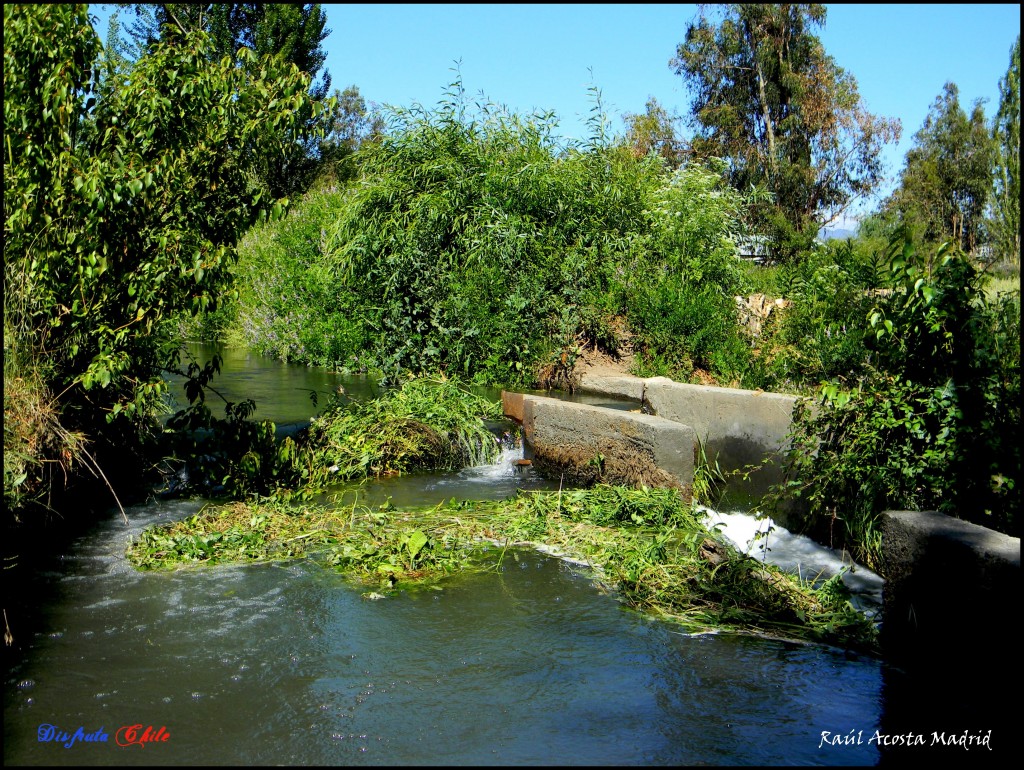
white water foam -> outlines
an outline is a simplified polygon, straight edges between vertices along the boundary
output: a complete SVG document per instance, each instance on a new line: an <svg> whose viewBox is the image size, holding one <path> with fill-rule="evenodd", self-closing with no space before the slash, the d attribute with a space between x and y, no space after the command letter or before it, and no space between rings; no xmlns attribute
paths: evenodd
<svg viewBox="0 0 1024 770"><path fill-rule="evenodd" d="M868 613L876 612L881 607L883 578L862 565L856 564L847 552L830 549L817 543L804 535L793 534L767 517L762 519L743 512L718 512L702 507L705 526L714 527L739 550L755 558L762 559L809 582L821 582L844 570L842 581L854 593L854 605Z"/></svg>

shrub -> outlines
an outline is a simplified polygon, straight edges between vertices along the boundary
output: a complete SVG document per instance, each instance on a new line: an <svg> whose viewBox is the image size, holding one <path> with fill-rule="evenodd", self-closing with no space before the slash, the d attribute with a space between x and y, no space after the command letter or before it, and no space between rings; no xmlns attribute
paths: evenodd
<svg viewBox="0 0 1024 770"><path fill-rule="evenodd" d="M1019 295L1009 295L993 307L983 301L979 276L964 255L944 245L933 257L917 250L904 233L892 240L888 256L892 295L879 298L865 325L866 337L875 359L859 386L849 391L835 382L824 385L821 408L816 417L801 411L794 420L787 472L788 486L776 494L802 496L808 503L808 528L849 542L870 563L877 555L876 516L885 509L936 509L1018 536L1020 392ZM835 533L834 522L842 521L841 533Z"/></svg>
<svg viewBox="0 0 1024 770"><path fill-rule="evenodd" d="M267 200L251 183L251 173L264 159L293 153L311 126L299 124L299 113L317 115L322 105L309 103L307 77L278 57L258 57L245 50L237 64L211 59L211 39L199 31L176 43L157 42L124 73L104 63L85 5L4 5L4 276L5 357L9 334L21 368L41 380L40 393L57 394L53 406L67 435L83 433L93 446L116 456L115 467L134 459L167 387L160 370L176 363L177 345L171 333L176 315L212 309L228 290L236 238L262 216L280 214L284 202Z"/></svg>
<svg viewBox="0 0 1024 770"><path fill-rule="evenodd" d="M674 329L695 338L686 350L674 348L671 356L697 355L705 366L728 370L741 364L716 352L725 333L726 298L738 279L731 240L744 200L724 183L720 171L693 165L669 177L656 157L637 159L625 147L596 138L586 145L563 146L553 137L557 124L551 113L522 117L488 104L469 114L458 82L434 112L418 106L392 111L386 136L360 151L361 179L335 196L305 200L293 209L295 221L260 229L242 243L240 318L247 338L261 351L295 360L346 367L356 359L396 381L404 373L442 372L480 382L522 385L537 381L539 373L569 381L569 362L585 344L616 352L620 316L634 312L658 314L674 291L695 308ZM637 316L630 325L664 337L661 320Z"/></svg>

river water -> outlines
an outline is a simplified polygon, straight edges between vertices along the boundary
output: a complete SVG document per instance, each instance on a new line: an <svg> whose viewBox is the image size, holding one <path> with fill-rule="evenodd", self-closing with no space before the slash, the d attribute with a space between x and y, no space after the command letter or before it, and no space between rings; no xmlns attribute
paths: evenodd
<svg viewBox="0 0 1024 770"><path fill-rule="evenodd" d="M876 764L880 753L867 739L882 723L884 663L825 647L730 635L686 635L670 624L627 610L592 581L587 569L525 549L505 558L498 572L453 577L438 590L413 591L375 602L334 573L305 561L139 573L124 560L125 545L146 526L187 516L200 508L202 501L155 501L128 509L128 525L116 511L65 548L22 591L32 594L38 614L29 630L13 625L16 638L5 680L4 764L37 765L186 764ZM233 398L255 397L264 416L283 424L308 419L313 410L308 391L370 392L366 382L229 351L220 388ZM500 499L520 489L555 489L551 482L514 467L508 452L495 465L367 483L361 487L366 500L422 505L449 498ZM794 558L808 570L838 557L781 532L771 546L772 559ZM718 519L738 542L752 524L722 513ZM835 735L862 731L862 741L822 746L822 731ZM135 724L166 740L129 744ZM868 577L862 592L868 605L877 586ZM614 407L606 398L580 397Z"/></svg>

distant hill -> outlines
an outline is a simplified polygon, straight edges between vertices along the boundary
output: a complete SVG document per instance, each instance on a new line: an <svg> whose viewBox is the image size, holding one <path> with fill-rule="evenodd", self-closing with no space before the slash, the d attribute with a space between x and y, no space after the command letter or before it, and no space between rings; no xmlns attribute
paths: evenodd
<svg viewBox="0 0 1024 770"><path fill-rule="evenodd" d="M840 239L855 238L857 234L857 230L843 229L822 229L819 233L819 238L824 241L836 239Z"/></svg>

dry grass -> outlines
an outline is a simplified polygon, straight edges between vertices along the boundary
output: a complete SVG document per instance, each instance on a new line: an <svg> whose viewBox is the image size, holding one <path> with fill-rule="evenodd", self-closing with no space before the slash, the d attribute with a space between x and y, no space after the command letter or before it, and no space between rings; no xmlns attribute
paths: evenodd
<svg viewBox="0 0 1024 770"><path fill-rule="evenodd" d="M82 434L68 431L61 425L56 403L39 379L28 372L17 372L11 358L5 356L4 387L4 494L6 507L18 518L18 513L27 502L41 498L58 471L66 483L68 470L82 462L85 455L85 440Z"/></svg>

